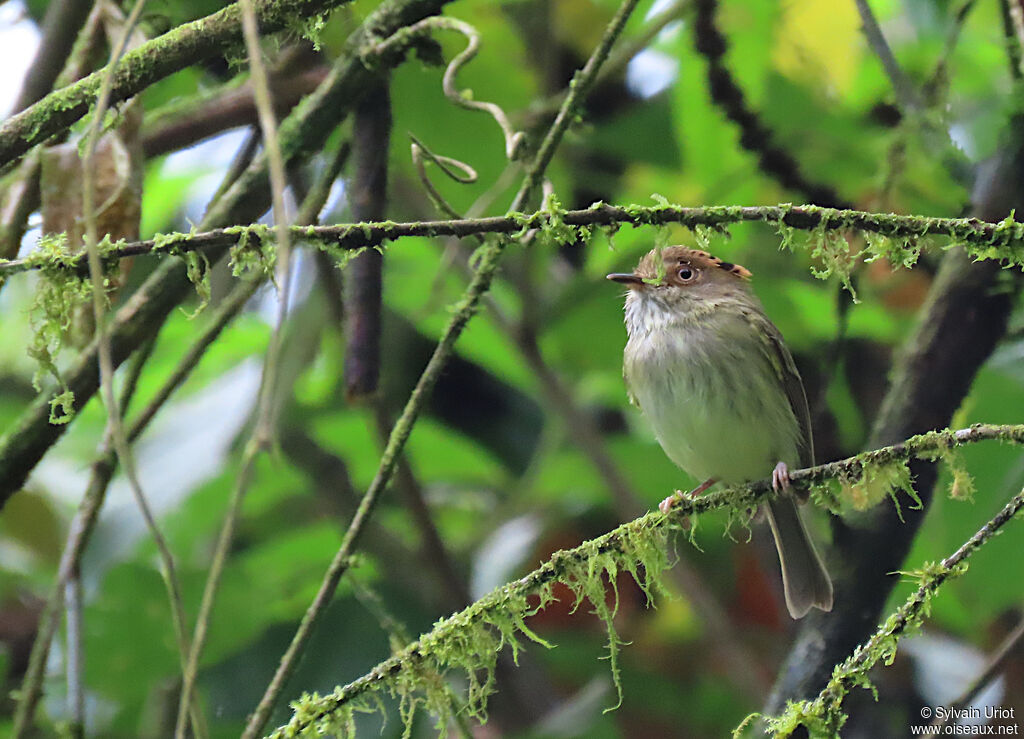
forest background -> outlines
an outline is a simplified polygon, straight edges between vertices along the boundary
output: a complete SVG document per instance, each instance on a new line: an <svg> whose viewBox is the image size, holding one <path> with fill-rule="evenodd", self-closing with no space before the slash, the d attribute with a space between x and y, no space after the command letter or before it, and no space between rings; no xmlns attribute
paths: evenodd
<svg viewBox="0 0 1024 739"><path fill-rule="evenodd" d="M262 736L276 727L396 735L720 737L763 709L775 733L897 736L959 698L1024 710L1020 552L1021 426L1024 415L1024 321L1020 310L1024 129L1020 107L1024 7L1018 2L858 2L523 0L508 2L251 0L130 3L7 1L0 10L39 28L39 46L0 133L3 208L0 212L0 634L4 683L0 730L15 736ZM712 494L669 518L645 510L691 481L666 459L621 384L622 294L603 275L628 269L653 245L696 244L753 271L753 286L796 357L810 398L819 463L886 448L796 479L812 489L807 514L837 582L836 610L793 623L784 612L770 537L746 512L767 487ZM917 433L967 428L891 447Z"/></svg>

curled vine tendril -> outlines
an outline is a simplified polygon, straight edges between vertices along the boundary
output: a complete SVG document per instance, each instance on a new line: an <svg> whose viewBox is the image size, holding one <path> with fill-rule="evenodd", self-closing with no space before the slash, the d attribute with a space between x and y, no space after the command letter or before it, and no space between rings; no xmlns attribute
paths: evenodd
<svg viewBox="0 0 1024 739"><path fill-rule="evenodd" d="M435 154L414 136L410 134L411 144L411 157L418 176L430 199L437 209L451 218L460 218L461 216L443 197L430 180L426 172L426 161L432 162L446 175L453 180L461 184L474 184L478 179L478 175L475 169L462 161L453 158Z"/></svg>
<svg viewBox="0 0 1024 739"><path fill-rule="evenodd" d="M495 103L474 100L456 87L456 77L461 68L475 57L480 47L480 34L474 27L464 21L447 17L429 17L408 27L381 42L377 48L378 53L386 53L407 47L416 39L435 29L454 31L462 34L467 40L467 47L452 59L445 69L442 81L443 93L450 102L465 109L489 114L501 128L505 142L505 154L510 163L519 160L525 153L525 137L523 133L514 129L505 111ZM412 160L418 175L431 200L437 208L451 217L460 217L433 186L426 173L426 161L431 162L439 167L444 174L460 184L473 184L478 178L475 168L454 158L439 155L432 152L414 136L410 136Z"/></svg>

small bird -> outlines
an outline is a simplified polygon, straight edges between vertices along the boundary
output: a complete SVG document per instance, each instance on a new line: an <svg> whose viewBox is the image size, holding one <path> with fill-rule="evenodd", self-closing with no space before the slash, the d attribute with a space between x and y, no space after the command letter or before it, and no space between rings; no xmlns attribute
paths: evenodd
<svg viewBox="0 0 1024 739"><path fill-rule="evenodd" d="M771 470L774 489L782 493L767 504L766 511L780 559L787 608L793 618L802 618L813 606L828 612L834 603L832 583L821 558L812 543L789 490L789 467L814 465L809 412L802 381L779 330L767 316L749 284L751 273L744 267L724 261L703 251L673 245L646 253L632 273L608 274L607 279L626 285L625 320L628 334L623 372L631 399L649 419L660 445L670 459L702 483L690 495L699 494L717 482L739 484L762 478ZM661 502L660 509L667 513L679 496L673 495Z"/></svg>

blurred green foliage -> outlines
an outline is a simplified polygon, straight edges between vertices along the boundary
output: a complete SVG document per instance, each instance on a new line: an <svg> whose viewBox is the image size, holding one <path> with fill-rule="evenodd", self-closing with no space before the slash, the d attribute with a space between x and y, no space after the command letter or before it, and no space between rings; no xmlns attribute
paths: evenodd
<svg viewBox="0 0 1024 739"><path fill-rule="evenodd" d="M723 2L718 21L731 46L725 60L753 107L808 176L865 209L959 216L969 196L947 163L958 156L976 162L996 151L1014 105L997 3L979 3L969 12L952 54L942 57L959 3L873 2L900 63L917 86L930 82L941 59L946 71L931 88L930 121L953 133L958 150L936 151L923 143L922 120L883 115L894 103L880 64L861 36L853 5L820 0ZM341 384L344 346L311 258L298 262L299 303L286 330L289 382L275 451L257 467L215 611L200 682L213 736L236 736L263 689L337 546L359 495L375 473L381 446L372 411L345 403ZM557 413L514 336L486 309L458 341L458 362L446 373L408 445L408 459L458 574L467 583L482 569L522 574L553 552L612 528L622 515L572 425ZM641 595L624 584L620 611L624 702L617 712L601 713L616 700L604 673L604 631L586 609L556 603L530 624L558 649L528 648L518 679L502 672L492 722L509 736L718 737L760 705L729 667L685 597L647 610ZM690 9L681 3L680 19L658 35L625 76L620 68L603 81L548 172L565 207L586 207L593 201L649 204L654 193L681 204L760 204L803 200L763 172L708 93L705 60L694 50ZM536 334L541 354L601 436L604 449L646 506L692 483L666 459L621 386L621 295L602 275L627 269L655 243L694 242L683 229L624 228L585 245L512 245L492 299L508 319ZM925 298L940 252L928 250L912 273L878 263L857 267L858 296L841 331L839 286L812 278L807 251L779 252L779 235L762 226L740 225L712 241L716 254L752 269L757 292L797 356L814 410L819 457L838 458L862 450L884 389L893 350L905 339ZM197 608L217 529L235 477L269 329L271 294L265 290L225 332L136 447L144 483L178 560L188 614ZM179 669L165 593L144 528L119 477L83 566L85 674L90 734L110 737L165 736ZM484 47L457 80L474 98L496 102L535 137L551 119L544 102L561 91L596 41L615 4L604 0L463 1L448 11L478 28ZM66 526L85 485L106 416L93 400L0 516L0 632L10 687L15 686L31 634L17 619L49 593ZM459 212L488 196L487 214L502 214L519 179L499 179L506 165L500 131L487 117L451 106L441 94L441 70L412 59L394 72L388 215L393 221L436 218L409 158L409 134L436 153L472 164L480 182L461 186L430 170L435 185ZM399 411L466 282L460 265L475 246L409 237L386 248L383 405ZM698 550L681 538L675 545L760 671L753 681L768 686L794 625L782 614L773 555L759 530L723 536L724 517L709 516L697 529ZM390 490L375 514L353 574L378 593L394 618L415 634L462 605L445 592L403 496ZM1024 571L1020 531L1011 527L976 556L969 575L949 585L935 601L931 626L984 651L992 648L1007 614L1019 612ZM1024 484L1020 451L988 442L964 452L977 489L972 503L937 495L906 568L950 554ZM329 690L359 676L388 655L387 634L344 584L285 694ZM141 235L188 229L229 156L174 155L147 163ZM10 426L31 398L32 364L22 356L34 276L19 275L0 293L0 425ZM957 423L1018 423L1024 416L1021 321L966 398ZM177 310L164 327L141 376L133 411L152 397L212 311L191 319ZM221 84L235 68L212 64L179 73L145 92L146 115ZM335 13L323 33L322 64L331 64L349 30L374 6L367 0ZM64 717L61 646L52 657L43 722L48 736ZM190 0L152 5L154 27L171 27L223 4ZM665 74L663 91L642 99L628 81ZM628 25L623 44L644 31L648 2ZM460 36L438 35L446 60L464 48ZM326 220L350 220L344 197L335 200ZM139 259L128 281L134 285L153 268L153 260ZM420 715L413 735L432 735L433 722ZM231 277L214 274L215 303ZM293 33L268 46L271 52L297 41ZM390 720L382 735L400 736L401 722ZM379 716L360 723L368 735L378 731ZM817 537L827 537L824 515L816 515ZM883 698L898 690L879 677ZM891 602L903 600L910 585L898 587Z"/></svg>

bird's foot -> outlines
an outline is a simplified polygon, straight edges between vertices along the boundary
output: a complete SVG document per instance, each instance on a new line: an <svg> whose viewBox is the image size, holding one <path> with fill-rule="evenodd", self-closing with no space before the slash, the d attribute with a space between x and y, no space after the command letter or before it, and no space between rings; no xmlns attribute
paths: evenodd
<svg viewBox="0 0 1024 739"><path fill-rule="evenodd" d="M700 485L687 493L677 492L665 498L659 505L659 510L664 514L668 514L674 505L681 500L692 499L696 498L714 484L718 480L715 478L710 478Z"/></svg>
<svg viewBox="0 0 1024 739"><path fill-rule="evenodd" d="M790 486L790 479L788 465L784 462L780 461L773 470L772 475L772 487L775 492L783 492L788 490Z"/></svg>
<svg viewBox="0 0 1024 739"><path fill-rule="evenodd" d="M773 470L772 477L772 487L775 492L789 493L791 486L790 475L788 467L785 462L780 461ZM806 502L809 496L809 492L804 488L792 492L793 496L798 502L802 503Z"/></svg>

